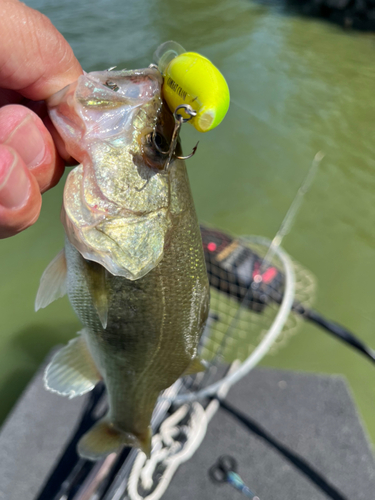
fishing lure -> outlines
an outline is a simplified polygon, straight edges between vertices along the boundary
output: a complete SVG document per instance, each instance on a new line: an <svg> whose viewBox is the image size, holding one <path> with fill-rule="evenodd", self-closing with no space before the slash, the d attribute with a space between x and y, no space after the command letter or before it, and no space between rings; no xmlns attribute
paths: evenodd
<svg viewBox="0 0 375 500"><path fill-rule="evenodd" d="M211 130L221 123L229 108L230 100L229 88L224 77L216 67L206 57L194 52L186 52L182 46L175 42L171 41L162 44L156 51L154 55L154 61L164 77L163 96L169 107L173 111L181 105L189 105L195 112L193 117L182 113L183 118L191 119L190 123L200 132L206 132Z"/></svg>

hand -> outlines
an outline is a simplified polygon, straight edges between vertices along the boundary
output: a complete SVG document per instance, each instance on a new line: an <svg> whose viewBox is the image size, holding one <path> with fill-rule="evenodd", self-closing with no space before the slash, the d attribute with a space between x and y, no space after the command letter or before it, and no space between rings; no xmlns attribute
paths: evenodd
<svg viewBox="0 0 375 500"><path fill-rule="evenodd" d="M48 117L44 100L67 85L78 79L82 72L81 67L67 42L46 17L16 0L0 0L0 190L0 238L11 236L32 225L38 218L41 206L41 194L56 185L64 172L64 164L68 157L61 140Z"/></svg>

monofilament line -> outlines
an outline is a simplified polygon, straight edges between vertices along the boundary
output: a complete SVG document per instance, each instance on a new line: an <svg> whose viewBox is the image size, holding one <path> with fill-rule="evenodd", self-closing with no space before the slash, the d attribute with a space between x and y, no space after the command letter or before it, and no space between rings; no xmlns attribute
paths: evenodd
<svg viewBox="0 0 375 500"><path fill-rule="evenodd" d="M231 334L235 328L240 316L243 306L245 306L253 290L259 287L262 281L262 275L265 270L277 252L284 238L290 231L302 204L304 197L311 187L319 166L325 154L319 150L316 154L307 173L300 186L282 222L268 249L260 267L258 274L254 277L254 281L246 293L224 336L212 361L212 364L217 363L225 348L227 339Z"/></svg>
<svg viewBox="0 0 375 500"><path fill-rule="evenodd" d="M320 164L325 155L320 151L316 153L316 154L309 169L298 190L282 222L278 231L273 239L271 244L262 262L259 273L261 275L268 263L272 261L275 253L275 249L281 245L283 239L290 231L295 221L296 216L299 211L304 198L306 194L310 189Z"/></svg>

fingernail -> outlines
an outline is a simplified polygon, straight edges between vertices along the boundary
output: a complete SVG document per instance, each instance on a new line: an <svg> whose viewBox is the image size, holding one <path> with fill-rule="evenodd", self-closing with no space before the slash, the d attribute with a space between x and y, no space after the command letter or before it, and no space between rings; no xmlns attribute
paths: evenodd
<svg viewBox="0 0 375 500"><path fill-rule="evenodd" d="M37 166L43 159L45 155L45 144L41 132L33 121L32 117L28 116L20 123L5 142L5 144L10 146L16 150L23 160L28 168Z"/></svg>
<svg viewBox="0 0 375 500"><path fill-rule="evenodd" d="M0 151L0 205L7 208L14 208L22 206L26 200L29 192L30 182L26 172L22 164L17 159L14 153L5 148Z"/></svg>

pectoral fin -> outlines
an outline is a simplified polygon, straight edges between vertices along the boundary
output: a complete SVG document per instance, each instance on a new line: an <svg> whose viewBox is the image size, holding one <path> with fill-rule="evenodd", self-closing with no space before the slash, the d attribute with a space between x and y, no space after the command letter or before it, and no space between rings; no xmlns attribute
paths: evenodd
<svg viewBox="0 0 375 500"><path fill-rule="evenodd" d="M101 378L100 374L93 360L89 351L84 337L81 335L69 342L68 345L59 350L52 359L51 363L47 367L44 376L45 387L51 391L72 398L86 393L92 390Z"/></svg>
<svg viewBox="0 0 375 500"><path fill-rule="evenodd" d="M198 358L200 357L195 357L183 374L183 376L186 376L195 374L206 370L206 368L202 361Z"/></svg>
<svg viewBox="0 0 375 500"><path fill-rule="evenodd" d="M78 452L81 457L91 460L97 460L106 456L111 453L119 451L124 446L128 446L140 448L149 458L151 451L151 428L149 427L144 438L137 437L131 433L121 431L117 429L111 424L107 418L103 418L88 431L80 440L78 444Z"/></svg>
<svg viewBox="0 0 375 500"><path fill-rule="evenodd" d="M35 311L36 311L47 306L55 300L65 295L66 293L66 280L67 268L64 248L57 255L46 268L42 275L35 302Z"/></svg>
<svg viewBox="0 0 375 500"><path fill-rule="evenodd" d="M108 317L108 294L109 294L106 277L106 269L98 263L91 261L86 261L85 271L86 279L92 301L96 310L103 328L106 329Z"/></svg>

